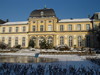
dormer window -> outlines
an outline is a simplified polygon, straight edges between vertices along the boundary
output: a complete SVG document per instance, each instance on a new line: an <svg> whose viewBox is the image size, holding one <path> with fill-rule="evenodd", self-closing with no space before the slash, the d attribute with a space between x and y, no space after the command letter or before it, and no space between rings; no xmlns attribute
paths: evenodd
<svg viewBox="0 0 100 75"><path fill-rule="evenodd" d="M32 22L35 23L35 21Z"/></svg>
<svg viewBox="0 0 100 75"><path fill-rule="evenodd" d="M43 18L44 13L42 10L41 13L40 13Z"/></svg>
<svg viewBox="0 0 100 75"><path fill-rule="evenodd" d="M43 21L40 22L43 23Z"/></svg>
<svg viewBox="0 0 100 75"><path fill-rule="evenodd" d="M49 21L50 24L52 21Z"/></svg>

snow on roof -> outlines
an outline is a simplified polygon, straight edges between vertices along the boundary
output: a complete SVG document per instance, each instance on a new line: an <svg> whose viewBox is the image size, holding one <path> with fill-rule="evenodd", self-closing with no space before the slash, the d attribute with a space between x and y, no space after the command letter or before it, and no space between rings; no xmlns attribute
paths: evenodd
<svg viewBox="0 0 100 75"><path fill-rule="evenodd" d="M8 22L0 25L13 25L24 24L28 24L28 21L22 21L18 22Z"/></svg>
<svg viewBox="0 0 100 75"><path fill-rule="evenodd" d="M60 22L82 22L91 21L91 19L87 18L83 18L85 19L62 19L58 21Z"/></svg>

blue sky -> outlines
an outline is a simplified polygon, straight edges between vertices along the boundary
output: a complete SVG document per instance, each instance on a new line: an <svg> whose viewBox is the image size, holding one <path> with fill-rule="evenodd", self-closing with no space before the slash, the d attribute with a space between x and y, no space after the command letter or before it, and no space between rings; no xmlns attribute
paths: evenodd
<svg viewBox="0 0 100 75"><path fill-rule="evenodd" d="M87 18L90 13L91 17L93 14L93 13L98 12L100 12L100 0L0 0L0 19L7 20L5 19L9 19L11 21L26 21L28 19L29 15L33 10L38 9L44 8L45 4L47 7L48 8L53 8L55 11L58 18L61 19L76 18Z"/></svg>

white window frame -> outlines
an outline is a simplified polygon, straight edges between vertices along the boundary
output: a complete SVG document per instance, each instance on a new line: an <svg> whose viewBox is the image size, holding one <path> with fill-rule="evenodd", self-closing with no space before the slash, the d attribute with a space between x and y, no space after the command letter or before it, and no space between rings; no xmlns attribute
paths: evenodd
<svg viewBox="0 0 100 75"><path fill-rule="evenodd" d="M64 31L64 25L60 25L60 31Z"/></svg>
<svg viewBox="0 0 100 75"><path fill-rule="evenodd" d="M4 33L5 33L6 28L4 26L2 29L3 34Z"/></svg>
<svg viewBox="0 0 100 75"><path fill-rule="evenodd" d="M81 47L82 45L82 36L78 36L78 47Z"/></svg>
<svg viewBox="0 0 100 75"><path fill-rule="evenodd" d="M52 25L48 25L48 31L52 31Z"/></svg>
<svg viewBox="0 0 100 75"><path fill-rule="evenodd" d="M86 24L86 30L90 30L90 24Z"/></svg>
<svg viewBox="0 0 100 75"><path fill-rule="evenodd" d="M77 24L77 30L81 30L81 24Z"/></svg>
<svg viewBox="0 0 100 75"><path fill-rule="evenodd" d="M44 25L40 25L40 31L44 31Z"/></svg>
<svg viewBox="0 0 100 75"><path fill-rule="evenodd" d="M69 36L69 47L72 47L73 45L73 37L71 36Z"/></svg>
<svg viewBox="0 0 100 75"><path fill-rule="evenodd" d="M64 36L61 36L60 39L60 45L64 45Z"/></svg>
<svg viewBox="0 0 100 75"><path fill-rule="evenodd" d="M27 38L23 37L22 38L22 46L25 46L25 39Z"/></svg>
<svg viewBox="0 0 100 75"><path fill-rule="evenodd" d="M19 27L16 27L16 32L19 32Z"/></svg>
<svg viewBox="0 0 100 75"><path fill-rule="evenodd" d="M18 37L15 37L15 45L18 45Z"/></svg>
<svg viewBox="0 0 100 75"><path fill-rule="evenodd" d="M12 27L9 27L9 32L12 32Z"/></svg>
<svg viewBox="0 0 100 75"><path fill-rule="evenodd" d="M69 24L68 26L68 30L71 31L72 31L72 24Z"/></svg>
<svg viewBox="0 0 100 75"><path fill-rule="evenodd" d="M23 26L23 32L26 32L26 26Z"/></svg>

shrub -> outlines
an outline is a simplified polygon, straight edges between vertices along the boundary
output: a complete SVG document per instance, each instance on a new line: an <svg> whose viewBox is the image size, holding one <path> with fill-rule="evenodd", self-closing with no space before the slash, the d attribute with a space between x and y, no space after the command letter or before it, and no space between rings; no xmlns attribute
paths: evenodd
<svg viewBox="0 0 100 75"><path fill-rule="evenodd" d="M46 49L52 49L53 48L53 44L51 43L46 43Z"/></svg>
<svg viewBox="0 0 100 75"><path fill-rule="evenodd" d="M52 49L53 48L53 44L51 43L46 42L45 38L42 42L41 40L40 47L42 49Z"/></svg>
<svg viewBox="0 0 100 75"><path fill-rule="evenodd" d="M46 49L47 48L46 44L46 40L44 39L45 40L41 41L40 46L41 49Z"/></svg>
<svg viewBox="0 0 100 75"><path fill-rule="evenodd" d="M16 48L20 49L21 47L21 45L15 45L14 48Z"/></svg>
<svg viewBox="0 0 100 75"><path fill-rule="evenodd" d="M29 47L30 47L34 48L35 44L35 42L31 39L29 42Z"/></svg>
<svg viewBox="0 0 100 75"><path fill-rule="evenodd" d="M0 45L1 50L2 49L6 49L7 48L7 44L1 42Z"/></svg>
<svg viewBox="0 0 100 75"><path fill-rule="evenodd" d="M60 46L55 46L54 49L57 50L63 51L64 50L70 50L70 48L66 45L58 45Z"/></svg>
<svg viewBox="0 0 100 75"><path fill-rule="evenodd" d="M74 45L74 49L76 49L76 45Z"/></svg>

